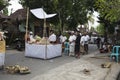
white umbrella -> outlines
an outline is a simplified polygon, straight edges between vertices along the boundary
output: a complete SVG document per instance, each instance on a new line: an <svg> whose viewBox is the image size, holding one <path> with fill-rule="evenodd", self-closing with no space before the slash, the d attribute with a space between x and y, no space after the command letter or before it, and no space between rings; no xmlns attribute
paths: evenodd
<svg viewBox="0 0 120 80"><path fill-rule="evenodd" d="M46 43L46 53L45 57L47 58L47 39L45 38L46 36L46 18L50 18L55 16L57 14L46 14L46 12L41 8L36 8L38 9L34 9L30 10L34 16L40 19L44 19L44 23L43 36L43 42L45 39Z"/></svg>
<svg viewBox="0 0 120 80"><path fill-rule="evenodd" d="M38 8L36 9L32 9L30 10L34 16L40 19L44 19L44 32L43 30L44 34L43 32L43 37L45 37L46 31L46 18L50 18L55 16L57 14L46 14L46 12L42 9L44 8Z"/></svg>
<svg viewBox="0 0 120 80"><path fill-rule="evenodd" d="M33 15L40 19L50 18L55 16L57 14L46 14L46 13L42 8L39 8L30 10L33 14Z"/></svg>

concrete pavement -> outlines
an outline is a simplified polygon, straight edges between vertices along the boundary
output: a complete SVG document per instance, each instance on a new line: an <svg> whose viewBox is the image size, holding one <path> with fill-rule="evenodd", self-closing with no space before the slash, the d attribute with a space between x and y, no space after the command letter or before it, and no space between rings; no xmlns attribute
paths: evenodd
<svg viewBox="0 0 120 80"><path fill-rule="evenodd" d="M119 72L120 70L120 64L119 64L115 62L111 62L111 64L112 64L110 68L101 68L101 64L108 62L110 62L109 59L109 53L101 54L99 52L95 52L92 54L90 54L82 56L81 58L70 63L65 64L58 67L47 72L47 73L40 75L38 75L31 79L32 80L116 80ZM90 71L89 74L84 73L84 69L86 69Z"/></svg>
<svg viewBox="0 0 120 80"><path fill-rule="evenodd" d="M109 55L111 54L101 54L96 50L94 45L90 45L93 47L90 47L89 54L87 55L82 55L80 59L76 59L75 57L64 56L48 60L43 60L39 59L29 58L24 57L24 50L23 52L19 52L15 50L8 50L6 56L5 66L19 64L19 65L23 65L28 66L31 71L31 74L24 75L14 74L7 74L3 71L0 71L0 80L62 80L82 80L116 80L117 75L120 70L120 64L115 62L112 62L112 64L111 68L101 68L101 64L108 62L110 62ZM85 68L86 69L90 71L88 73L84 73Z"/></svg>

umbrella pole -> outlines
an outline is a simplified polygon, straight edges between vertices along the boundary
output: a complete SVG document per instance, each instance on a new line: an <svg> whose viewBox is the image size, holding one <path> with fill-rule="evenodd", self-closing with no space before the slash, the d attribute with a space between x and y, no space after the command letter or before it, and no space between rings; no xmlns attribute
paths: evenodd
<svg viewBox="0 0 120 80"><path fill-rule="evenodd" d="M47 59L47 45L46 32L46 18L44 18L44 28L43 35L43 39L44 37L46 41L45 46L46 44L45 49L45 59Z"/></svg>
<svg viewBox="0 0 120 80"><path fill-rule="evenodd" d="M43 11L44 19L44 25L43 29L44 27L43 32L43 37L45 40L45 59L47 59L47 44L46 31L46 20L44 12Z"/></svg>
<svg viewBox="0 0 120 80"><path fill-rule="evenodd" d="M28 36L27 31L28 33L28 23L29 11L29 7L27 7L27 12L26 23L26 31L25 36L27 37ZM25 41L27 41L27 38L25 38Z"/></svg>

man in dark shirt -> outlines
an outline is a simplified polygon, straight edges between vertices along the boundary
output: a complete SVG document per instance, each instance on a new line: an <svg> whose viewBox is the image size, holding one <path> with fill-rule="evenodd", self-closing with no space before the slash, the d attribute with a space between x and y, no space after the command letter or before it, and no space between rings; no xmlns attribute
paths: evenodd
<svg viewBox="0 0 120 80"><path fill-rule="evenodd" d="M76 58L80 58L80 41L81 37L78 31L76 34L75 47L75 56Z"/></svg>
<svg viewBox="0 0 120 80"><path fill-rule="evenodd" d="M100 36L99 38L98 36L96 40L97 48L100 49L100 43L101 41Z"/></svg>

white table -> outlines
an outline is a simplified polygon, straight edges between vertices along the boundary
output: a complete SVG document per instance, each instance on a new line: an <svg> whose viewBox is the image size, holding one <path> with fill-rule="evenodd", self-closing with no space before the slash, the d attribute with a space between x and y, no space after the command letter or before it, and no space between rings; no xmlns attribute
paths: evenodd
<svg viewBox="0 0 120 80"><path fill-rule="evenodd" d="M63 55L62 54L62 45L60 44L54 44L44 45L32 44L26 43L25 46L25 56L27 57L31 57L44 59L48 59L53 58L59 56Z"/></svg>

